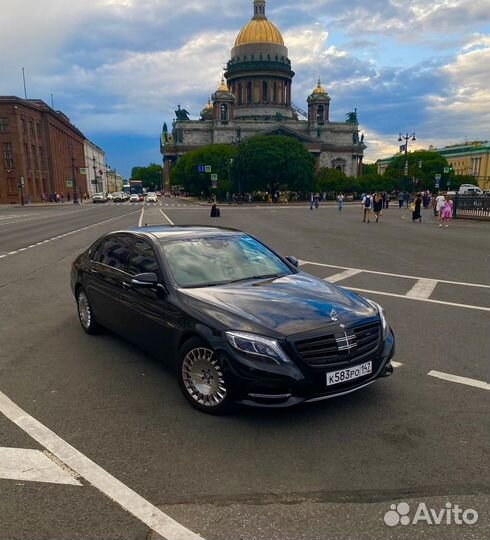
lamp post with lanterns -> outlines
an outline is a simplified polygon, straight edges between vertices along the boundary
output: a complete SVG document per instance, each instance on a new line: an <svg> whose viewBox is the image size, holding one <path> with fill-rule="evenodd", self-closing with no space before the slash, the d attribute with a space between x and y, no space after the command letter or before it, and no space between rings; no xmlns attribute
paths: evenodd
<svg viewBox="0 0 490 540"><path fill-rule="evenodd" d="M405 141L404 150L405 155L404 176L404 184L403 188L406 190L408 183L408 140L416 141L415 132L411 134L406 133L405 135L399 134L398 142Z"/></svg>

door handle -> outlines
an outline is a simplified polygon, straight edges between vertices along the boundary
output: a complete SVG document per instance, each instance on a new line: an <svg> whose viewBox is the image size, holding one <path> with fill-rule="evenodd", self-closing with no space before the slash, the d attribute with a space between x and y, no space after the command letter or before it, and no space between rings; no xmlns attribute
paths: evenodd
<svg viewBox="0 0 490 540"><path fill-rule="evenodd" d="M132 287L132 285L130 283L126 282L123 281L122 283L122 287L127 290L131 289Z"/></svg>

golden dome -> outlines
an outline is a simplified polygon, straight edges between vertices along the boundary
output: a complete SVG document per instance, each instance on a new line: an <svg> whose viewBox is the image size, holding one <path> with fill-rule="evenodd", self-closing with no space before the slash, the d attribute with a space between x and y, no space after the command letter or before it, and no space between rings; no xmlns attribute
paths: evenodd
<svg viewBox="0 0 490 540"><path fill-rule="evenodd" d="M220 86L218 88L216 91L217 92L229 92L229 88L228 87L225 83L224 77L222 77Z"/></svg>
<svg viewBox="0 0 490 540"><path fill-rule="evenodd" d="M275 25L265 18L253 19L240 30L235 42L235 46L252 43L271 43L285 46L284 45L284 41L282 35Z"/></svg>
<svg viewBox="0 0 490 540"><path fill-rule="evenodd" d="M317 85L317 87L313 90L313 94L317 95L318 94L325 94L326 92L322 86L321 87L321 82L319 78Z"/></svg>
<svg viewBox="0 0 490 540"><path fill-rule="evenodd" d="M208 99L208 101L206 105L203 110L204 111L208 111L213 110L213 106L210 99Z"/></svg>

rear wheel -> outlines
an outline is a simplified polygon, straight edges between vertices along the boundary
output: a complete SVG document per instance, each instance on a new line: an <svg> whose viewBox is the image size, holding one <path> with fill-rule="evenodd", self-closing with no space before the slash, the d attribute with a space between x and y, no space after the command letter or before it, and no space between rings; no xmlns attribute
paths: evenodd
<svg viewBox="0 0 490 540"><path fill-rule="evenodd" d="M192 406L201 411L210 414L223 414L228 411L232 402L231 395L231 390L225 376L224 370L215 353L207 344L198 338L193 338L184 344L179 354L178 373L179 384L183 393Z"/></svg>
<svg viewBox="0 0 490 540"><path fill-rule="evenodd" d="M79 318L82 327L86 333L91 334L97 334L100 330L100 326L96 320L91 306L87 294L83 288L79 288L77 294L77 306Z"/></svg>

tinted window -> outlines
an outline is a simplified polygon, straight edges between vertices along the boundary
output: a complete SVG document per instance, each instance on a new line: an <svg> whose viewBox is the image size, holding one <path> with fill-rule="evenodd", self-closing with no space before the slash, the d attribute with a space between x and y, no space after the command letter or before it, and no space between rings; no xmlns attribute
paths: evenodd
<svg viewBox="0 0 490 540"><path fill-rule="evenodd" d="M211 237L186 240L179 240L162 243L166 258L172 273L179 286L184 287L208 286L215 284L221 284L261 277L281 276L293 273L287 265L266 247L251 237L245 236L228 236L226 237Z"/></svg>
<svg viewBox="0 0 490 540"><path fill-rule="evenodd" d="M152 272L159 275L159 265L152 247L146 242L141 240L137 240L132 253L128 267L128 272L133 275Z"/></svg>
<svg viewBox="0 0 490 540"><path fill-rule="evenodd" d="M118 236L113 236L103 241L94 255L93 260L102 264L104 264L120 270L126 271L132 240L128 237Z"/></svg>

